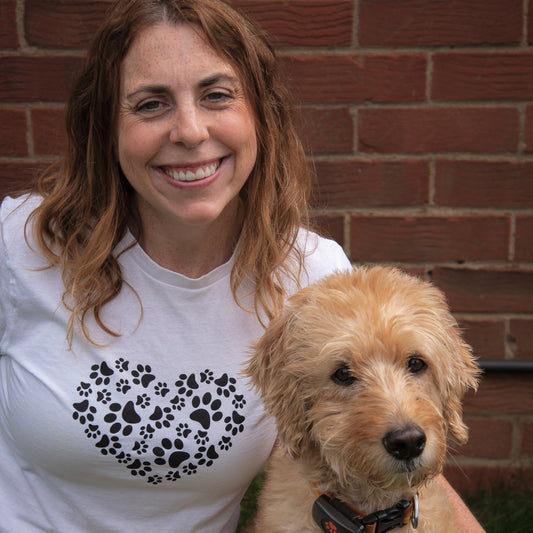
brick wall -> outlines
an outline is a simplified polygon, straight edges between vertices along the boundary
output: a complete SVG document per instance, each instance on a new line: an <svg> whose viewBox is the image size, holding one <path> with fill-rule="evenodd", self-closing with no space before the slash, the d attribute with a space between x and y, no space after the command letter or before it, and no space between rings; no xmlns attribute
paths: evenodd
<svg viewBox="0 0 533 533"><path fill-rule="evenodd" d="M445 292L477 355L484 359L533 360L533 84L533 0L234 0L269 32L292 80L293 92L302 109L302 136L317 173L313 204L317 222L342 244L354 263L376 262L399 265L434 280ZM0 197L23 185L60 152L65 144L62 125L66 95L89 38L110 3L106 0L0 0ZM462 492L522 479L533 487L533 374L521 372L488 372L477 394L466 397L466 419L471 429L471 444L457 450L449 461L447 476Z"/></svg>

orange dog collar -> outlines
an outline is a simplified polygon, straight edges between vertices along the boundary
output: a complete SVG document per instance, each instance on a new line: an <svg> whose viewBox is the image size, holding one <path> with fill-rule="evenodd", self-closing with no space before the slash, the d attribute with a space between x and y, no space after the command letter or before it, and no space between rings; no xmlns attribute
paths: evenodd
<svg viewBox="0 0 533 533"><path fill-rule="evenodd" d="M418 524L418 493L410 500L401 500L394 506L368 514L362 513L339 500L318 491L315 486L311 485L313 492L317 498L313 505L313 519L325 533L384 533L405 526L410 520L414 529Z"/></svg>

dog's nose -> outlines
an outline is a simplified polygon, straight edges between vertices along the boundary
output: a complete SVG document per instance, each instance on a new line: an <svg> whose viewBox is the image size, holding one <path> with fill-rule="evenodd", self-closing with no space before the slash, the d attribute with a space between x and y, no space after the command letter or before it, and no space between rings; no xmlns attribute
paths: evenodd
<svg viewBox="0 0 533 533"><path fill-rule="evenodd" d="M387 433L383 439L383 444L388 453L392 455L395 459L406 461L411 460L421 455L425 447L426 441L426 436L423 430L418 425L410 425Z"/></svg>

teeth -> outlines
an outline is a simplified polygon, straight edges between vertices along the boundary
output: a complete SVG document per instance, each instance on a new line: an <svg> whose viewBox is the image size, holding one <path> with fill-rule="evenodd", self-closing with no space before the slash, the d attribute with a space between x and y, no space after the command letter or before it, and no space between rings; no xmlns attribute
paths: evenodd
<svg viewBox="0 0 533 533"><path fill-rule="evenodd" d="M175 171L168 169L163 169L166 174L172 178L177 181L193 181L203 179L210 176L217 170L219 166L219 161L210 165L200 168L194 172L190 171Z"/></svg>

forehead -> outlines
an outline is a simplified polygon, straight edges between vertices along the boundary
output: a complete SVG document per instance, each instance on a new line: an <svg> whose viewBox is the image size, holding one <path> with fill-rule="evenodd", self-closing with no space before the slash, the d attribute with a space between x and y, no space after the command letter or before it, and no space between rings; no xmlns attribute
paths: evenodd
<svg viewBox="0 0 533 533"><path fill-rule="evenodd" d="M193 83L216 72L231 77L238 78L237 74L229 61L219 55L211 46L200 28L185 23L174 25L163 22L144 29L135 37L121 65L121 86L129 88L133 85L148 82L154 82L170 84L179 83Z"/></svg>

